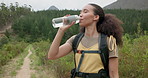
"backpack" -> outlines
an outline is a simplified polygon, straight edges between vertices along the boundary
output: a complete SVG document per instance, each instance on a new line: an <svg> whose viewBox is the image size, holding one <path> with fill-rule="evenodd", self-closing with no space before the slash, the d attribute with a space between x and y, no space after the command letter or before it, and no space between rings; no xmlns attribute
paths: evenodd
<svg viewBox="0 0 148 78"><path fill-rule="evenodd" d="M107 44L107 36L105 34L101 34L101 38L99 50L101 51L78 51L77 48L79 44L79 43L83 37L84 35L84 33L80 33L78 34L77 34L72 43L73 53L74 51L74 57L75 67L76 68L72 69L71 74L71 78L79 77L86 78L109 78L109 70L108 66L109 60L109 52ZM100 69L102 70L98 71L98 73L87 73L79 72L80 67L84 57L86 56L84 54L86 53L100 53L101 58L104 68L105 69ZM77 69L76 66L75 57L75 53L79 53L77 52L82 53L79 63Z"/></svg>

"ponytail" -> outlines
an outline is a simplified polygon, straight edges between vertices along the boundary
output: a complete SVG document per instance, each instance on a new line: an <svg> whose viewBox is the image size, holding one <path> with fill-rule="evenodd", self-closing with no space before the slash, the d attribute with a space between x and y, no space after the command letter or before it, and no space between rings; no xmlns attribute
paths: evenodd
<svg viewBox="0 0 148 78"><path fill-rule="evenodd" d="M116 41L117 45L122 45L123 44L122 37L123 29L121 25L122 24L124 23L115 16L116 15L110 14L105 14L105 16L103 22L100 23L99 21L96 26L97 26L97 31L100 33L106 34L108 36L112 35L112 36L116 38Z"/></svg>

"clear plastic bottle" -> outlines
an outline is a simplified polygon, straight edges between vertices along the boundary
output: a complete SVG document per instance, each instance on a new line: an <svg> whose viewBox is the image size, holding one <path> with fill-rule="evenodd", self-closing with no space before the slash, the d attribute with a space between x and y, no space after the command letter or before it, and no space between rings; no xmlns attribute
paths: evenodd
<svg viewBox="0 0 148 78"><path fill-rule="evenodd" d="M57 27L65 26L71 24L71 22L75 21L75 25L76 23L80 23L79 22L80 17L77 15L70 15L72 16L65 17L53 18L52 20L52 24L54 28L59 28Z"/></svg>

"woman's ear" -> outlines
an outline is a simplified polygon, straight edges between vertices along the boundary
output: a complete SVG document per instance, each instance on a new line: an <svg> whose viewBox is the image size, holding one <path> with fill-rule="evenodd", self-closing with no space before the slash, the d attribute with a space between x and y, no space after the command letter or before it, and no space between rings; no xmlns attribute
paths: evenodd
<svg viewBox="0 0 148 78"><path fill-rule="evenodd" d="M94 18L94 20L99 20L99 15L95 15Z"/></svg>

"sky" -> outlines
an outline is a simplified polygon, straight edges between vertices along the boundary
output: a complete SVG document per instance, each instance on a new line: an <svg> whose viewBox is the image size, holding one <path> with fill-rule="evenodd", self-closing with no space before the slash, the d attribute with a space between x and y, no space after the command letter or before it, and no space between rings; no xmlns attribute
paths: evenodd
<svg viewBox="0 0 148 78"><path fill-rule="evenodd" d="M20 6L23 6L25 4L29 6L30 5L31 5L33 10L35 11L42 10L47 10L50 6L54 5L56 7L61 10L64 9L70 9L75 10L79 9L80 10L86 5L89 3L94 3L100 5L102 7L103 7L112 3L118 0L0 0L0 3L5 3L8 7L10 4L11 3L15 4L15 2L18 2Z"/></svg>

